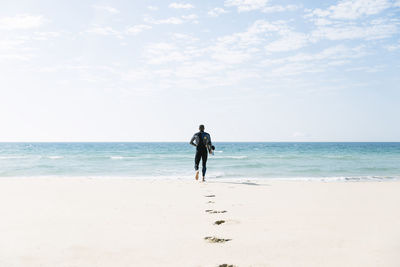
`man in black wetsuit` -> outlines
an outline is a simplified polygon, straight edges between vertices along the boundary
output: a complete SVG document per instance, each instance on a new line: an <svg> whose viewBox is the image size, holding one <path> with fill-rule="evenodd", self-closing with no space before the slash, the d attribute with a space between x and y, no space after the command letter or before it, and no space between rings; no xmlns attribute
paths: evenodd
<svg viewBox="0 0 400 267"><path fill-rule="evenodd" d="M199 177L199 168L200 158L202 161L202 170L203 182L205 181L206 165L207 161L208 153L212 153L212 145L210 135L203 130L205 129L204 125L200 125L199 128L199 132L195 133L190 142L190 144L196 147L195 164L196 175L195 177L197 181Z"/></svg>

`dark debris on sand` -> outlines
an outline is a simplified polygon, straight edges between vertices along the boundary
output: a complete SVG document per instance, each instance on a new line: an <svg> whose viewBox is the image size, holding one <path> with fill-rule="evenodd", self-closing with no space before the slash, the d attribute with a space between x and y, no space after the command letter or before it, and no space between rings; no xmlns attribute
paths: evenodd
<svg viewBox="0 0 400 267"><path fill-rule="evenodd" d="M223 220L219 220L214 222L215 225L219 225L225 223L225 221Z"/></svg>
<svg viewBox="0 0 400 267"><path fill-rule="evenodd" d="M215 195L207 195L204 197L215 197Z"/></svg>
<svg viewBox="0 0 400 267"><path fill-rule="evenodd" d="M222 265L218 265L218 267L236 267L238 266L227 264L220 264Z"/></svg>
<svg viewBox="0 0 400 267"><path fill-rule="evenodd" d="M217 213L224 213L228 212L225 210L219 211L215 210L211 210L207 209L209 210L205 210L205 212L210 213L216 214Z"/></svg>
<svg viewBox="0 0 400 267"><path fill-rule="evenodd" d="M228 241L231 241L231 239L226 239L214 237L205 237L204 239L209 242L212 243L224 243Z"/></svg>

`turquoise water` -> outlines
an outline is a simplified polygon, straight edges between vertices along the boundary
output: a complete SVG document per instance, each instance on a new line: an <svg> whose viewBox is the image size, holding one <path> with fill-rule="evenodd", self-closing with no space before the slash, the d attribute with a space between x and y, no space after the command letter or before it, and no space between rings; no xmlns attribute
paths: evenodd
<svg viewBox="0 0 400 267"><path fill-rule="evenodd" d="M301 179L382 180L400 179L400 143L215 143L216 149L215 156L209 156L207 176L211 178L267 178ZM53 176L126 177L186 178L192 178L194 173L193 169L195 148L186 143L0 143L0 177Z"/></svg>

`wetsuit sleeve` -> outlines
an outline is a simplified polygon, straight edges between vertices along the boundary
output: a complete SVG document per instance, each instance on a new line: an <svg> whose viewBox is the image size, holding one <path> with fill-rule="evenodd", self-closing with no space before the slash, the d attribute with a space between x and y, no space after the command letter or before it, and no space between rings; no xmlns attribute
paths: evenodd
<svg viewBox="0 0 400 267"><path fill-rule="evenodd" d="M196 141L196 135L193 135L192 139L190 140L190 144L197 147L197 146L194 142L195 139Z"/></svg>
<svg viewBox="0 0 400 267"><path fill-rule="evenodd" d="M211 147L212 147L211 137L208 133L207 135L208 139L207 144L207 148L210 153L211 153L212 149Z"/></svg>

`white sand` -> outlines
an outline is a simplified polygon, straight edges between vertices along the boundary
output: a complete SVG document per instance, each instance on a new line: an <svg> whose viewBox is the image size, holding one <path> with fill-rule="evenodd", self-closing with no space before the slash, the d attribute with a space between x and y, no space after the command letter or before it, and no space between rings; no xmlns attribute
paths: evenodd
<svg viewBox="0 0 400 267"><path fill-rule="evenodd" d="M0 266L47 267L102 266L113 267L144 266L216 266L225 263L241 266L386 266L400 266L400 182L325 183L321 182L264 182L258 185L210 181L204 185L194 181L154 181L122 179L101 179L65 178L55 179L1 178L0 183ZM204 239L207 235L233 239L223 244L208 243ZM227 210L222 214L207 214L206 209ZM227 220L225 224L217 226L212 223L218 219ZM214 198L204 197L214 193ZM216 203L206 203L211 200Z"/></svg>

